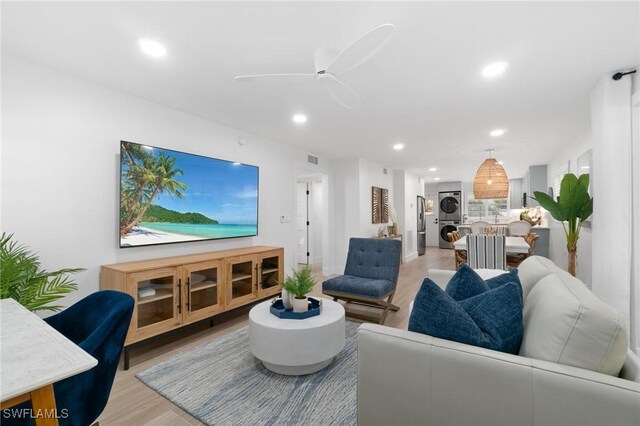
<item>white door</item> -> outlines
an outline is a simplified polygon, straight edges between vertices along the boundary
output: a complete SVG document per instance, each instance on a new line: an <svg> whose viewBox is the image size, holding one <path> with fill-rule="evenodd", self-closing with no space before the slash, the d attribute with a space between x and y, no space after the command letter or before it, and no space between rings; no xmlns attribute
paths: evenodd
<svg viewBox="0 0 640 426"><path fill-rule="evenodd" d="M430 203L432 207L432 214L426 215L426 246L439 247L439 236L438 213L438 192L429 192L425 194L425 202L428 206Z"/></svg>
<svg viewBox="0 0 640 426"><path fill-rule="evenodd" d="M636 326L632 326L630 338L633 350L634 346L637 353L640 349L640 311L640 184L638 179L640 171L640 89L632 96L632 198L633 202L632 209L632 219L633 227L632 246L631 285L630 294L631 298L630 323Z"/></svg>
<svg viewBox="0 0 640 426"><path fill-rule="evenodd" d="M308 242L310 255L309 259L310 263L315 265L322 264L322 256L323 252L322 247L323 243L322 234L323 234L322 221L323 205L324 201L322 187L322 180L309 183L309 196L308 213L309 219L308 232Z"/></svg>
<svg viewBox="0 0 640 426"><path fill-rule="evenodd" d="M296 227L296 262L300 264L308 264L309 257L308 236L308 184L305 182L297 182L297 204Z"/></svg>

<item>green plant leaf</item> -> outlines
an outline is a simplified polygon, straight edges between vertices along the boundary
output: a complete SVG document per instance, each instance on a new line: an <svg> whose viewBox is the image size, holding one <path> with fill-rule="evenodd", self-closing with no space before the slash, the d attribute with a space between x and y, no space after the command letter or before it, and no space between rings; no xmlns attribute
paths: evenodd
<svg viewBox="0 0 640 426"><path fill-rule="evenodd" d="M586 221L592 215L593 211L593 198L589 198L589 199L585 204L579 216L579 217L581 221Z"/></svg>
<svg viewBox="0 0 640 426"><path fill-rule="evenodd" d="M579 239L582 222L590 217L593 211L593 198L588 194L589 180L589 174L583 174L579 178L572 174L567 174L562 178L560 193L555 203L551 197L541 192L535 192L535 198L543 208L547 209L555 219L563 222L567 244L567 250L570 252L575 252L578 239Z"/></svg>
<svg viewBox="0 0 640 426"><path fill-rule="evenodd" d="M545 209L549 211L553 218L559 221L567 221L567 214L562 205L544 192L535 191L534 193L535 197L531 197L535 200Z"/></svg>
<svg viewBox="0 0 640 426"><path fill-rule="evenodd" d="M579 180L574 174L569 173L564 175L562 179L561 184L560 192L558 201L564 206L565 206L569 203L569 199L574 190L575 187L578 186Z"/></svg>
<svg viewBox="0 0 640 426"><path fill-rule="evenodd" d="M576 193L574 199L571 213L574 218L579 218L585 207L591 198L589 196L587 188L581 185L576 188Z"/></svg>
<svg viewBox="0 0 640 426"><path fill-rule="evenodd" d="M4 232L0 238L0 298L13 298L31 311L44 310L60 310L61 306L51 304L70 292L78 289L77 285L70 279L68 275L83 271L85 269L73 268L66 268L50 272L40 268L39 257L23 246L12 240L13 234L6 235Z"/></svg>
<svg viewBox="0 0 640 426"><path fill-rule="evenodd" d="M588 190L590 179L590 178L589 174L581 174L578 179L580 184L584 185Z"/></svg>
<svg viewBox="0 0 640 426"><path fill-rule="evenodd" d="M573 174L566 174L562 181L559 202L565 210L569 227L572 231L576 231L578 225L577 220L580 216L585 205L589 201L588 186L583 185L584 179L581 181Z"/></svg>

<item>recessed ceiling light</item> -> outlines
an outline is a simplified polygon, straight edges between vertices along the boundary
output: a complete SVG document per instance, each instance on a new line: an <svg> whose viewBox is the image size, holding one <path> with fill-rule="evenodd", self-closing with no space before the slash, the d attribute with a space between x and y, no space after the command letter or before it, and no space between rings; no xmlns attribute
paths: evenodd
<svg viewBox="0 0 640 426"><path fill-rule="evenodd" d="M157 57L162 57L166 55L166 48L160 43L154 40L150 39L143 38L138 40L138 44L143 52L150 56Z"/></svg>
<svg viewBox="0 0 640 426"><path fill-rule="evenodd" d="M404 148L404 144L400 143L396 143L398 144L394 144L393 147L394 150L402 150Z"/></svg>
<svg viewBox="0 0 640 426"><path fill-rule="evenodd" d="M302 114L294 114L292 118L295 123L300 123L298 124L304 123L308 120L307 119L306 115Z"/></svg>
<svg viewBox="0 0 640 426"><path fill-rule="evenodd" d="M441 179L439 177L435 177L434 179L435 181L439 181Z"/></svg>
<svg viewBox="0 0 640 426"><path fill-rule="evenodd" d="M503 74L508 66L508 62L497 62L487 65L482 71L482 75L489 78L497 76Z"/></svg>
<svg viewBox="0 0 640 426"><path fill-rule="evenodd" d="M432 167L428 169L430 170L428 171L432 172L437 171L437 168L436 167Z"/></svg>
<svg viewBox="0 0 640 426"><path fill-rule="evenodd" d="M503 136L506 131L506 129L495 129L490 132L490 136L495 137Z"/></svg>

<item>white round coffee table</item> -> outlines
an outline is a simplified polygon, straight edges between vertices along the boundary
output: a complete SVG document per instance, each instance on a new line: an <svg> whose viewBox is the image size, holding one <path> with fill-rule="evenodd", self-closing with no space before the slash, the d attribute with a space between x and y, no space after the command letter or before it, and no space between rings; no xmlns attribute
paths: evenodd
<svg viewBox="0 0 640 426"><path fill-rule="evenodd" d="M345 344L345 310L340 304L330 300L322 298L323 307L320 315L300 320L294 319L281 319L270 313L271 300L261 303L252 308L249 314L249 340L251 353L263 363L266 368L274 372L285 375L304 375L318 371L329 365L337 354L341 352Z"/></svg>

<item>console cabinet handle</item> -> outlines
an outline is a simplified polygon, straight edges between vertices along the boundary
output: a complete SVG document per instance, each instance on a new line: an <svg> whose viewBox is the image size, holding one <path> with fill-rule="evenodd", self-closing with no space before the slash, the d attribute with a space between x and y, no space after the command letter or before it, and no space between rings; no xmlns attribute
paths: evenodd
<svg viewBox="0 0 640 426"><path fill-rule="evenodd" d="M178 313L181 314L182 312L182 294L181 289L182 285L181 283L181 279L179 279L178 282L178 303L177 307L178 309Z"/></svg>
<svg viewBox="0 0 640 426"><path fill-rule="evenodd" d="M188 275L186 284L187 296L187 303L186 301L187 312L190 312L191 300L191 294L190 279L190 275L189 277Z"/></svg>

